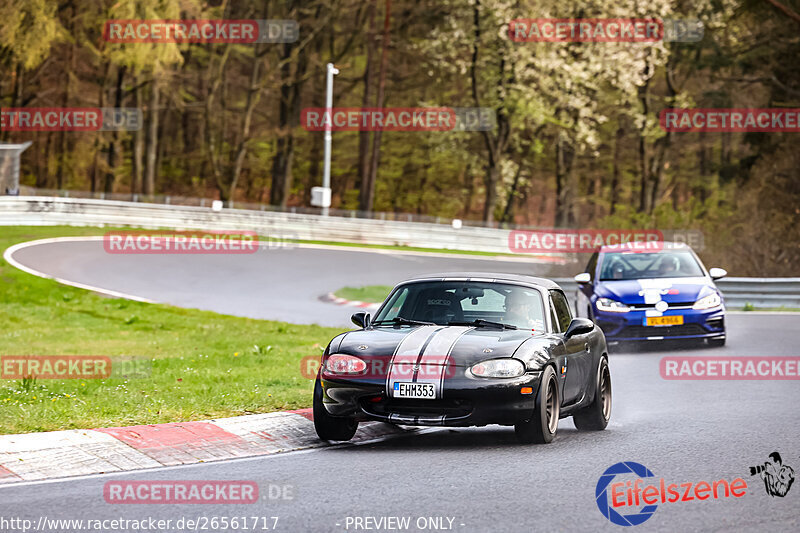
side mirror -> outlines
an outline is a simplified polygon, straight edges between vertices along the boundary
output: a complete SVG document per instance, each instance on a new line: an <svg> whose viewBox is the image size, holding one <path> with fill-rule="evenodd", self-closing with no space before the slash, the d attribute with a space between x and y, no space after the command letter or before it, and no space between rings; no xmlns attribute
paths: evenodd
<svg viewBox="0 0 800 533"><path fill-rule="evenodd" d="M358 312L351 316L351 320L355 325L360 327L360 328L364 329L368 328L371 322L369 313L362 312Z"/></svg>
<svg viewBox="0 0 800 533"><path fill-rule="evenodd" d="M573 319L569 325L565 334L565 340L575 335L590 333L594 328L594 324L590 319L578 317Z"/></svg>
<svg viewBox="0 0 800 533"><path fill-rule="evenodd" d="M709 269L709 273L710 277L714 280L720 279L724 277L728 274L726 270L721 268L715 268L717 267Z"/></svg>
<svg viewBox="0 0 800 533"><path fill-rule="evenodd" d="M583 273L577 274L574 278L575 282L582 284L590 283L591 281L591 276L589 273L585 272Z"/></svg>

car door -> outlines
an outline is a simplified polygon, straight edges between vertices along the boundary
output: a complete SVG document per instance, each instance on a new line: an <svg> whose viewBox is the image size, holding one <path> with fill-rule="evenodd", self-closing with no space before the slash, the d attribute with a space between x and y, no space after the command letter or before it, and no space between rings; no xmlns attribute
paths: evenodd
<svg viewBox="0 0 800 533"><path fill-rule="evenodd" d="M591 356L589 351L590 333L575 335L568 339L564 338L565 355L564 360L559 371L564 380L564 404L570 404L578 401L582 398L590 372L590 366ZM550 301L561 336L565 333L571 321L572 317L567 300L562 290L550 290Z"/></svg>

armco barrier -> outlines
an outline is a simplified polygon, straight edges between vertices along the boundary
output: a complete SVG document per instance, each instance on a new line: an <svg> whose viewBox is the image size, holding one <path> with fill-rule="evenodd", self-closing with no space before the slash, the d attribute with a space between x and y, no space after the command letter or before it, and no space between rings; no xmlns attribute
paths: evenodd
<svg viewBox="0 0 800 533"><path fill-rule="evenodd" d="M95 225L129 226L151 229L249 231L284 239L335 241L370 244L395 245L451 250L508 253L508 230L466 226L457 229L445 224L407 222L314 215L284 212L227 209L217 212L205 207L152 204L91 199L27 196L0 196L0 225Z"/></svg>
<svg viewBox="0 0 800 533"><path fill-rule="evenodd" d="M395 245L450 250L508 253L508 230L464 225L458 229L442 224L339 217L284 212L231 209L216 212L206 207L150 204L92 199L32 196L0 196L0 225L14 225L131 226L149 229L254 231L261 235L306 240L339 241L369 244ZM748 303L756 307L777 307L800 308L800 278L725 278L717 282L729 307L742 307ZM556 280L573 300L577 285L571 277Z"/></svg>
<svg viewBox="0 0 800 533"><path fill-rule="evenodd" d="M756 308L778 308L782 307L800 309L800 278L759 278L729 277L715 282L723 294L726 306L730 308L743 308L747 303ZM574 306L577 283L571 278L560 278L554 280L560 285Z"/></svg>

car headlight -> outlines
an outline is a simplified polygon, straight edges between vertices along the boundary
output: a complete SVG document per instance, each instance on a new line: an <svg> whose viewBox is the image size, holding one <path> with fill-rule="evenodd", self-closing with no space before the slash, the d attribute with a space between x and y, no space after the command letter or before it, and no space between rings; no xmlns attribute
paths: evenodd
<svg viewBox="0 0 800 533"><path fill-rule="evenodd" d="M518 359L495 359L483 361L472 366L470 370L473 375L477 377L504 378L519 377L525 373L525 365Z"/></svg>
<svg viewBox="0 0 800 533"><path fill-rule="evenodd" d="M720 296L715 292L697 300L693 305L693 309L700 310L710 309L716 307L720 306L722 302Z"/></svg>
<svg viewBox="0 0 800 533"><path fill-rule="evenodd" d="M366 362L359 358L354 356L341 354L333 354L325 362L325 367L328 372L338 374L359 374L364 372L367 366Z"/></svg>
<svg viewBox="0 0 800 533"><path fill-rule="evenodd" d="M613 300L608 298L599 298L596 302L596 306L598 310L603 311L610 312L625 313L630 311L630 307L618 301Z"/></svg>

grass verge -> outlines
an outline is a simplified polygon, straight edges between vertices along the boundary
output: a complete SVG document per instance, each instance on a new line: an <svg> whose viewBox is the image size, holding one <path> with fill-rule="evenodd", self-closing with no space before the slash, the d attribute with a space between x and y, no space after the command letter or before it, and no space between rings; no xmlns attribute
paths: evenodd
<svg viewBox="0 0 800 533"><path fill-rule="evenodd" d="M0 434L185 421L309 407L314 384L300 374L301 357L321 353L327 343L340 329L241 318L202 311L109 298L27 274L0 260L0 313L4 326L0 332L0 355L84 355L137 356L150 362L150 377L125 379L17 380L0 379ZM110 228L47 227L0 227L0 251L20 242L57 236L102 235Z"/></svg>
<svg viewBox="0 0 800 533"><path fill-rule="evenodd" d="M381 303L388 295L393 287L385 285L373 285L361 287L345 287L338 290L333 294L338 297L353 301L358 301L372 303Z"/></svg>

